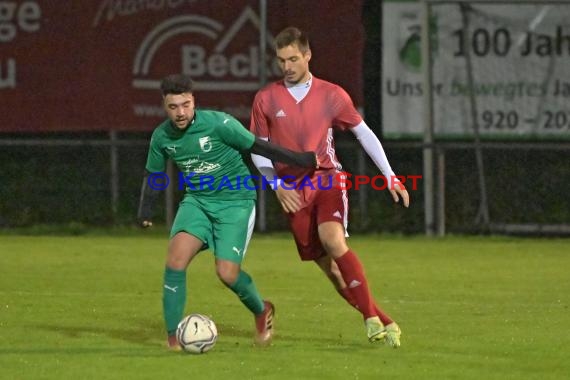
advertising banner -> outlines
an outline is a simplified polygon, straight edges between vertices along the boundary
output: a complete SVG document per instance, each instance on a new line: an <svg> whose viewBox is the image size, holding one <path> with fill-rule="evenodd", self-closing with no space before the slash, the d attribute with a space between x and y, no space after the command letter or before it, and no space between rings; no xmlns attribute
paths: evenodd
<svg viewBox="0 0 570 380"><path fill-rule="evenodd" d="M421 31L423 27L420 3L408 1L385 1L383 15L383 121L385 136L396 138L421 138L424 128L424 94L431 89L434 133L439 138L471 138L477 130L482 138L503 139L545 139L570 140L570 6L561 2L546 3L482 2L431 3L429 21L432 83L429 89L423 83L422 67L426 59L421 54Z"/></svg>
<svg viewBox="0 0 570 380"><path fill-rule="evenodd" d="M219 109L231 113L247 124L253 97L260 83L260 13L258 0L129 0L0 1L0 132L87 131L121 130L125 131L150 130L165 117L161 104L159 83L164 76L174 73L187 73L196 81L196 99L199 107ZM272 37L287 26L296 26L308 32L313 53L310 69L315 75L337 83L346 89L358 105L362 104L361 62L363 38L360 0L284 1L267 1L267 58L265 64L269 81L280 78L279 71L273 61Z"/></svg>

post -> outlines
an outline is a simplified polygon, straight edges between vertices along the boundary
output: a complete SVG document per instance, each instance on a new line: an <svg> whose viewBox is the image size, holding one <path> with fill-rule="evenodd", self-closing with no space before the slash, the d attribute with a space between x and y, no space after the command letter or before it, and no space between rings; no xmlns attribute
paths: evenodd
<svg viewBox="0 0 570 380"><path fill-rule="evenodd" d="M110 181L111 203L111 208L113 223L115 223L117 219L118 208L119 198L119 180L118 157L117 134L116 130L110 130L109 135L111 144L110 145Z"/></svg>
<svg viewBox="0 0 570 380"><path fill-rule="evenodd" d="M423 140L424 146L423 150L424 190L424 204L425 215L424 222L426 235L433 236L435 231L434 204L434 182L433 161L434 151L433 118L431 104L432 100L431 81L432 81L431 68L430 39L429 25L430 23L430 9L427 0L422 0L422 24L421 37L422 51L421 55L422 59L423 82L424 94L423 92L424 108L424 133Z"/></svg>
<svg viewBox="0 0 570 380"><path fill-rule="evenodd" d="M259 46L260 50L259 75L259 88L264 87L267 81L266 59L267 35L267 0L260 0L259 4L260 6ZM258 192L257 223L257 227L259 231L264 232L267 230L266 190L263 190L260 182L260 188Z"/></svg>
<svg viewBox="0 0 570 380"><path fill-rule="evenodd" d="M437 148L437 161L438 165L437 174L438 179L437 194L437 235L440 237L444 237L446 232L445 231L445 152L444 148Z"/></svg>
<svg viewBox="0 0 570 380"><path fill-rule="evenodd" d="M368 197L367 190L368 186L364 186L359 189L358 200L360 212L360 229L363 230L368 227ZM366 174L366 158L364 153L362 149L357 149L358 163L358 173L362 175Z"/></svg>

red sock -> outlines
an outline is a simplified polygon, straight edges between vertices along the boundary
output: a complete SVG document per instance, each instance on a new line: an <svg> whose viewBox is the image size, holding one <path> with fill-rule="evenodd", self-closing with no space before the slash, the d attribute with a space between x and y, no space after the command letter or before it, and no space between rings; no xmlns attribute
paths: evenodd
<svg viewBox="0 0 570 380"><path fill-rule="evenodd" d="M352 306L357 310L359 310L358 306L356 302L349 289L350 288L345 288L341 289L337 289L338 293ZM394 321L386 314L374 303L374 307L376 314L384 325L388 325Z"/></svg>
<svg viewBox="0 0 570 380"><path fill-rule="evenodd" d="M354 298L347 287L341 289L337 289L338 293L352 306L356 309L358 310L358 306L355 299Z"/></svg>
<svg viewBox="0 0 570 380"><path fill-rule="evenodd" d="M355 253L350 250L339 258L335 260L348 287L337 290L345 300L355 308L360 311L365 319L377 315L385 326L393 322L382 310L378 308L373 299L368 287L367 282L362 265Z"/></svg>
<svg viewBox="0 0 570 380"><path fill-rule="evenodd" d="M378 316L381 321L385 326L390 324L393 323L393 320L379 308L375 305L375 309Z"/></svg>

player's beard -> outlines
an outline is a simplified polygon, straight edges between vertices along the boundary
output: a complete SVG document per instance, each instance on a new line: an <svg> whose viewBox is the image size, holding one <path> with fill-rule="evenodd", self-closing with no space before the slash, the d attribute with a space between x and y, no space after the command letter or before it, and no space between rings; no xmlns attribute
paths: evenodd
<svg viewBox="0 0 570 380"><path fill-rule="evenodd" d="M287 87L292 87L304 82L308 72L306 70L305 72L300 74L294 71L289 71L284 73L284 81Z"/></svg>
<svg viewBox="0 0 570 380"><path fill-rule="evenodd" d="M299 84L303 76L297 76L295 72L289 72L284 74L284 80L288 87L291 87L296 85Z"/></svg>
<svg viewBox="0 0 570 380"><path fill-rule="evenodd" d="M187 117L184 117L180 118L176 118L175 123L176 127L180 129L184 129L187 127L188 123L188 119Z"/></svg>
<svg viewBox="0 0 570 380"><path fill-rule="evenodd" d="M295 75L295 73L290 71L284 74L285 80L289 83L294 83Z"/></svg>

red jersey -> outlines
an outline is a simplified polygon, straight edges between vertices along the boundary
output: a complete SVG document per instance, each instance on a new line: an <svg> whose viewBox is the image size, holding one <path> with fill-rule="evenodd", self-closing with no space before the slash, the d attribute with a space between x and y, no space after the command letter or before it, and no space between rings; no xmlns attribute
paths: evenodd
<svg viewBox="0 0 570 380"><path fill-rule="evenodd" d="M258 91L253 103L250 127L250 131L259 137L268 138L271 142L294 151L316 151L321 168L326 169L341 170L342 168L336 155L333 137L333 128L340 130L346 130L357 125L362 121L362 117L355 108L350 97L340 86L317 78L313 76L311 86L305 97L299 102L295 99L285 86L283 80L272 83ZM297 179L307 175L312 177L314 170L295 167L280 163L274 163L277 174L280 178L287 176L293 176Z"/></svg>

